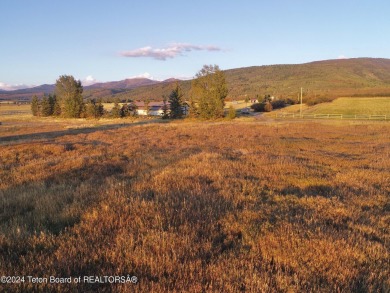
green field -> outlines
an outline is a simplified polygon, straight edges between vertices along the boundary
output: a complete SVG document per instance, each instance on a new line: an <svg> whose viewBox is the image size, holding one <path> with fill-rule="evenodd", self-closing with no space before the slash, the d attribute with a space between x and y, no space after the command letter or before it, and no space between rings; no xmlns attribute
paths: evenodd
<svg viewBox="0 0 390 293"><path fill-rule="evenodd" d="M331 114L354 115L390 115L390 97L379 97L371 98L367 97L357 98L339 98L329 103L323 103L313 106L302 105L302 114ZM273 112L268 114L272 116L279 112L288 113L300 113L300 105L293 105Z"/></svg>
<svg viewBox="0 0 390 293"><path fill-rule="evenodd" d="M354 115L358 114L377 115L390 115L390 97L379 97L377 98L339 98L329 103L325 103L319 104L315 106L307 108L304 112L306 114L333 114Z"/></svg>

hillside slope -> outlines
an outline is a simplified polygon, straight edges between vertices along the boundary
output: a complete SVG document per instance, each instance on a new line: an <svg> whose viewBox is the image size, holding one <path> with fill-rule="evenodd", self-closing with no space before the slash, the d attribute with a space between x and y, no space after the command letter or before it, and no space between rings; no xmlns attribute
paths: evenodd
<svg viewBox="0 0 390 293"><path fill-rule="evenodd" d="M304 64L284 65L257 66L227 70L225 72L229 89L229 99L243 99L247 94L248 97L263 96L266 94L277 96L296 98L302 86L304 90L304 96L307 98L319 98L323 97L332 98L343 96L382 96L386 95L390 96L390 59L358 58L352 59L318 61ZM130 91L123 92L112 96L121 98L138 99L148 98L155 99L161 99L161 95L168 95L172 87L166 84L158 84L150 86L139 87ZM182 81L180 84L186 97L188 98L190 89L191 81Z"/></svg>
<svg viewBox="0 0 390 293"><path fill-rule="evenodd" d="M230 95L234 97L244 94L253 95L259 93L260 95L267 94L278 96L282 95L294 97L297 96L300 87L304 87L304 93L308 96L335 96L368 95L381 95L390 94L390 59L358 58L356 59L334 60L320 61L296 65L279 65L254 67L235 69L226 71L227 78L230 86Z"/></svg>
<svg viewBox="0 0 390 293"><path fill-rule="evenodd" d="M263 96L267 94L279 97L297 98L301 86L304 91L304 96L307 101L311 99L331 99L342 96L390 96L390 59L376 58L357 58L353 59L319 61L301 64L257 66L225 70L229 91L228 99L242 99L246 96L250 97ZM118 98L122 100L142 100L146 99L161 100L163 96L168 96L177 80L169 80L161 82L145 79L128 79L122 81L101 83L85 87L84 92L85 98L96 98L111 99ZM30 97L38 91L43 92L41 87L4 93L0 93L0 99L23 97ZM188 99L190 94L191 80L179 81L186 99Z"/></svg>

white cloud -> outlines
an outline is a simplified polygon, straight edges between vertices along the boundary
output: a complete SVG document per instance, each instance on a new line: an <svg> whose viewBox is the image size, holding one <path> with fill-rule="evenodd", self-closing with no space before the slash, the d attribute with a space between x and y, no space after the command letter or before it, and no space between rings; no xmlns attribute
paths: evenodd
<svg viewBox="0 0 390 293"><path fill-rule="evenodd" d="M134 57L132 58L141 57L147 57L156 59L164 61L169 58L174 58L180 56L184 56L184 52L199 51L221 51L222 49L216 46L208 45L209 46L198 45L194 45L186 43L175 43L163 48L155 48L148 46L128 51L124 51L120 53L121 56L126 57Z"/></svg>
<svg viewBox="0 0 390 293"><path fill-rule="evenodd" d="M34 87L33 85L19 84L12 85L1 82L0 83L0 89L9 91L28 88Z"/></svg>
<svg viewBox="0 0 390 293"><path fill-rule="evenodd" d="M88 76L84 79L82 81L83 86L87 86L97 83L98 81L90 75Z"/></svg>
<svg viewBox="0 0 390 293"><path fill-rule="evenodd" d="M339 55L337 59L349 59L343 55Z"/></svg>
<svg viewBox="0 0 390 293"><path fill-rule="evenodd" d="M150 73L146 72L135 76L128 77L129 79L138 78L145 78L153 80L155 80L153 76Z"/></svg>

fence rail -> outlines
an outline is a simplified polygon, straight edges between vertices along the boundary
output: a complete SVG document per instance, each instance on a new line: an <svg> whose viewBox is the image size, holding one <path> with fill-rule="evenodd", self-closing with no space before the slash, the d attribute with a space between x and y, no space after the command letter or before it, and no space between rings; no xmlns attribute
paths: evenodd
<svg viewBox="0 0 390 293"><path fill-rule="evenodd" d="M364 120L389 120L390 122L390 115L380 115L358 114L354 115L340 114L304 114L300 115L299 113L277 113L276 118L289 118L310 119L343 119Z"/></svg>

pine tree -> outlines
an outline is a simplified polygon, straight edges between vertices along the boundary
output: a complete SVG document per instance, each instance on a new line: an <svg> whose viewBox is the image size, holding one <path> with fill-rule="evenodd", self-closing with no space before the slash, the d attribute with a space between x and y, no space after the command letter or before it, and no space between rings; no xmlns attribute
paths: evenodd
<svg viewBox="0 0 390 293"><path fill-rule="evenodd" d="M180 87L178 83L177 82L174 91L173 89L169 97L170 108L169 117L169 118L174 119L182 118L183 116L183 103L182 99L183 95Z"/></svg>
<svg viewBox="0 0 390 293"><path fill-rule="evenodd" d="M51 104L50 106L49 98L45 95L44 95L41 101L41 108L40 110L41 116L46 117L51 115L52 113Z"/></svg>
<svg viewBox="0 0 390 293"><path fill-rule="evenodd" d="M54 113L56 105L57 100L55 95L50 94L48 100L49 100L50 110L50 115L54 115Z"/></svg>
<svg viewBox="0 0 390 293"><path fill-rule="evenodd" d="M39 116L40 114L40 103L38 98L35 94L32 98L31 105L31 109L33 116Z"/></svg>

